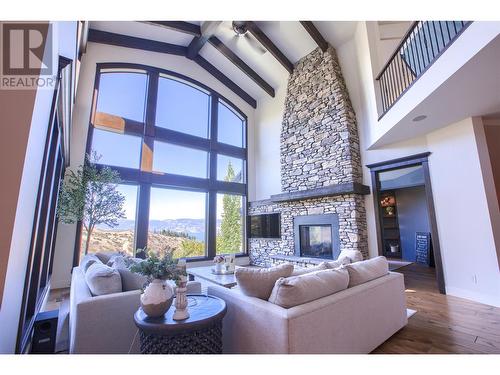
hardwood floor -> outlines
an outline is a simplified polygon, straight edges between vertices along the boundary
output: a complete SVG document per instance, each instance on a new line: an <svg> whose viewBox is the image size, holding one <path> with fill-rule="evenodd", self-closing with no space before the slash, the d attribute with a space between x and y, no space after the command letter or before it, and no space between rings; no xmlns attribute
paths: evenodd
<svg viewBox="0 0 500 375"><path fill-rule="evenodd" d="M408 325L394 335L390 339L372 352L379 354L409 354L420 353L424 354L443 353L458 353L462 354L473 353L500 353L500 308L486 305L460 298L439 294L433 269L417 264L412 264L395 270L405 275L405 280L407 303L408 308L418 310L416 314L409 318Z"/></svg>

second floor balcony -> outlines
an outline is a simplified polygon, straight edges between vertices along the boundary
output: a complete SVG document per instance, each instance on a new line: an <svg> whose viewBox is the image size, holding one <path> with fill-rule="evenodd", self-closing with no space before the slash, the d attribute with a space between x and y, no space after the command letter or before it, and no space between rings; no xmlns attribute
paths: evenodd
<svg viewBox="0 0 500 375"><path fill-rule="evenodd" d="M369 25L372 71L380 73L372 75L378 120L370 130L368 144L372 149L422 136L453 123L469 117L498 115L500 106L500 76L497 62L500 58L500 23L483 21L419 21L415 22L398 22Z"/></svg>
<svg viewBox="0 0 500 375"><path fill-rule="evenodd" d="M412 85L433 63L460 35L467 27L471 23L466 21L415 21L411 26L376 78L379 84L380 95L382 103L382 117Z"/></svg>

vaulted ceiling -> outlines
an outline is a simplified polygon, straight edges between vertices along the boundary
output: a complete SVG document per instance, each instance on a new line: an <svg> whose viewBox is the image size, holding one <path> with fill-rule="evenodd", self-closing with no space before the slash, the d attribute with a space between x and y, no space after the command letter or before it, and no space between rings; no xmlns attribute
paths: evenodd
<svg viewBox="0 0 500 375"><path fill-rule="evenodd" d="M147 50L184 55L200 65L234 91L255 108L260 98L273 97L276 89L285 83L294 64L317 47L324 48L326 41L336 48L351 38L356 28L356 21L327 21L319 22L301 21L267 21L247 22L248 35L244 37L237 36L232 27L232 20L219 23L194 21L185 22L165 21L139 22L128 21L90 22L89 41L133 47L139 46Z"/></svg>

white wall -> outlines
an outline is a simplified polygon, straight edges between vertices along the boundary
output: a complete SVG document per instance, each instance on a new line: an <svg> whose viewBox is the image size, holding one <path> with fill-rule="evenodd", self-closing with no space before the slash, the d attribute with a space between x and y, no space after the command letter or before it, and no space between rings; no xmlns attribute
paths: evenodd
<svg viewBox="0 0 500 375"><path fill-rule="evenodd" d="M78 87L77 98L74 110L73 125L71 140L71 169L83 163L89 121L90 117L91 105L97 63L112 62L118 62L135 63L167 69L187 76L204 84L218 92L229 100L248 116L248 144L249 196L251 200L255 198L254 157L254 124L255 110L220 82L195 63L183 57L93 43L89 43L86 53L83 58ZM76 225L60 224L58 230L55 258L54 262L52 288L68 287L70 283L74 249L74 243L76 231Z"/></svg>
<svg viewBox="0 0 500 375"><path fill-rule="evenodd" d="M259 102L255 117L254 159L255 194L252 200L260 200L269 198L271 195L281 193L280 156L280 140L281 126L284 110L284 105L286 93L286 83L276 89L276 94L275 98L262 98Z"/></svg>
<svg viewBox="0 0 500 375"><path fill-rule="evenodd" d="M474 129L473 121L469 118L431 133L427 137L429 149L432 153L429 159L429 164L444 270L446 289L448 294L471 299L491 305L500 306L500 277L491 222Z"/></svg>

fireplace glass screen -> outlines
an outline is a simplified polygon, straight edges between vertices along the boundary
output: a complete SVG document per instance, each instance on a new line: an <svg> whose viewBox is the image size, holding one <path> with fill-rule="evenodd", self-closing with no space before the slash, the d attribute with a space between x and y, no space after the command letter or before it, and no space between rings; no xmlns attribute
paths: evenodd
<svg viewBox="0 0 500 375"><path fill-rule="evenodd" d="M332 258L332 230L331 225L299 225L300 237L300 244L301 256L319 258Z"/></svg>

